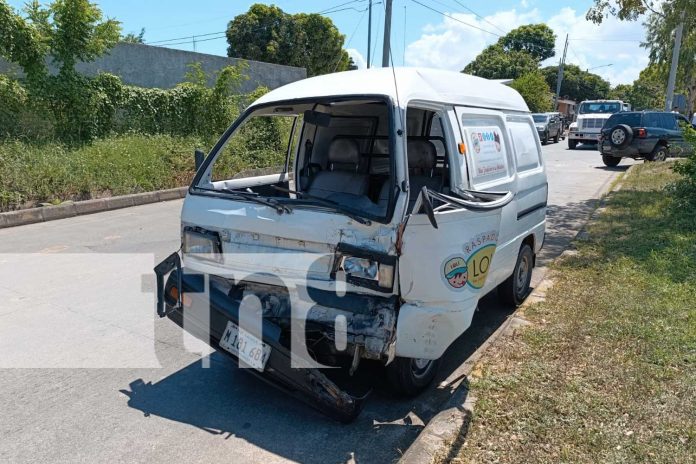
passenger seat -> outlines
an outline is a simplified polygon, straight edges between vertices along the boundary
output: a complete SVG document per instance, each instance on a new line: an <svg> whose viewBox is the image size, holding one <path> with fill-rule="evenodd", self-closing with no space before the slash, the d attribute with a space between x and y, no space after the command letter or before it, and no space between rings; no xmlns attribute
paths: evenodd
<svg viewBox="0 0 696 464"><path fill-rule="evenodd" d="M360 153L357 141L353 139L343 138L334 138L329 147L328 156L328 170L318 172L307 190L308 194L318 197L327 199L331 196L337 194L345 194L357 196L366 196L368 191L368 175L358 172L360 161Z"/></svg>

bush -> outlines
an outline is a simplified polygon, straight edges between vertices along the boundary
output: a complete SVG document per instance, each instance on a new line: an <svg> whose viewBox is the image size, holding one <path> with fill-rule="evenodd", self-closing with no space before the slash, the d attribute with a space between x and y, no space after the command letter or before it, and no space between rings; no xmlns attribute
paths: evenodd
<svg viewBox="0 0 696 464"><path fill-rule="evenodd" d="M673 168L675 172L681 175L680 179L672 185L675 195L674 195L676 203L680 207L696 208L696 130L690 127L684 127L684 134L686 139L693 147L691 155L685 160L676 162Z"/></svg>

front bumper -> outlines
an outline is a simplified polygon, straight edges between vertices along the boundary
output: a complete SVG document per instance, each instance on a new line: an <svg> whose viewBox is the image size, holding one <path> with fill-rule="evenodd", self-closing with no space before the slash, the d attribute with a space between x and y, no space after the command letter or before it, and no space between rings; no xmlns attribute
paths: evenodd
<svg viewBox="0 0 696 464"><path fill-rule="evenodd" d="M167 317L192 335L239 362L235 356L221 347L220 342L229 321L240 326L240 295L210 279L206 298L205 277L200 274L187 274L177 254L173 254L155 268L158 284L158 314L162 317ZM335 419L342 422L350 422L358 416L369 393L352 394L340 387L318 368L294 368L291 364L292 355L289 348L287 330L264 317L262 321L260 334L246 324L242 327L271 347L271 353L263 372L250 368L246 370ZM343 297L340 306L382 308L374 321L368 317L355 318L362 331L358 334L349 334L353 341L358 338L367 345L370 334L393 338L394 332L393 321L384 321L384 307L396 305L396 298L384 298L378 303L357 301L361 296L354 295L352 299ZM331 297L314 295L323 304L334 301ZM177 298L172 297L172 287L178 288ZM328 317L325 310L319 309L319 313ZM168 274L166 284L163 279ZM326 306L316 305L322 309ZM328 369L333 372L339 369Z"/></svg>
<svg viewBox="0 0 696 464"><path fill-rule="evenodd" d="M576 141L590 143L597 143L600 135L600 133L587 132L579 131L575 131L573 132L569 132L568 139Z"/></svg>

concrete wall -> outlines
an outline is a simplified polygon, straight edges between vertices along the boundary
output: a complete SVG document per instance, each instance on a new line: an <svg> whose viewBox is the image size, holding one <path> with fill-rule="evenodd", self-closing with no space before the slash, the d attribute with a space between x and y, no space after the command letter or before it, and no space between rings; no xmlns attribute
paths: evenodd
<svg viewBox="0 0 696 464"><path fill-rule="evenodd" d="M101 72L107 72L120 76L124 83L144 87L170 88L183 81L190 63L200 62L204 71L211 76L224 66L237 64L238 59L140 44L119 43L109 53L90 63L80 63L75 67L80 73L91 76ZM272 89L305 78L306 72L305 68L300 68L255 61L247 61L249 65L247 72L250 78L242 84L242 92L248 92L263 84ZM12 72L18 74L15 66L0 59L0 73Z"/></svg>

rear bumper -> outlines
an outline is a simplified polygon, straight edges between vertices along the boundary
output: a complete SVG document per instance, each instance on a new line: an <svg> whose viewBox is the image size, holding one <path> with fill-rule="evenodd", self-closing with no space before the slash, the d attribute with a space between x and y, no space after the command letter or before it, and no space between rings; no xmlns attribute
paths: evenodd
<svg viewBox="0 0 696 464"><path fill-rule="evenodd" d="M579 142L592 143L597 143L600 133L578 131L576 132L571 132L568 134L568 138Z"/></svg>
<svg viewBox="0 0 696 464"><path fill-rule="evenodd" d="M637 158L644 157L653 152L653 151L657 142L646 139L647 140L639 140L636 144L635 140L627 147L620 149L613 146L606 140L601 143L600 152L603 154L616 157L622 157Z"/></svg>
<svg viewBox="0 0 696 464"><path fill-rule="evenodd" d="M163 299L161 317L167 317L192 335L238 362L238 358L220 346L220 341L224 334L229 320L243 328L272 348L266 366L262 372L252 368L245 369L256 376L339 421L350 422L358 416L369 393L354 395L344 390L317 368L293 368L287 330L264 317L259 332L253 330L254 324L240 324L240 309L241 299L236 297L230 289L217 284L214 279L210 279L206 295L205 278L200 274L187 274L177 259L168 259L154 269L162 287L157 292ZM178 289L178 301L171 296L172 286ZM396 304L396 299L384 299L383 304ZM369 318L362 318L359 322L364 329ZM393 331L393 326L384 328ZM169 274L165 284L163 278ZM325 316L326 311L319 311ZM346 302L353 305L357 302Z"/></svg>

